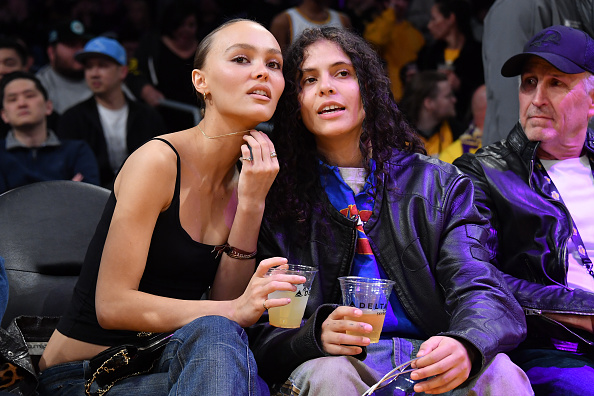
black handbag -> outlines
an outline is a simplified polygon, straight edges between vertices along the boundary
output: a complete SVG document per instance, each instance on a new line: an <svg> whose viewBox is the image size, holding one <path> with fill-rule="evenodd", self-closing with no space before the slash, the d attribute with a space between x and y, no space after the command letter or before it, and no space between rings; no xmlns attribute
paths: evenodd
<svg viewBox="0 0 594 396"><path fill-rule="evenodd" d="M85 380L85 393L89 396L101 396L108 392L117 381L133 376L147 373L152 370L154 365L160 357L172 334L168 333L146 333L142 332L137 334L138 339L131 343L109 348L92 358L89 363L89 374Z"/></svg>
<svg viewBox="0 0 594 396"><path fill-rule="evenodd" d="M37 364L45 347L59 320L59 317L44 317L20 316L13 319L6 330L0 328L0 393L5 392L12 394L24 396L35 395L38 382Z"/></svg>

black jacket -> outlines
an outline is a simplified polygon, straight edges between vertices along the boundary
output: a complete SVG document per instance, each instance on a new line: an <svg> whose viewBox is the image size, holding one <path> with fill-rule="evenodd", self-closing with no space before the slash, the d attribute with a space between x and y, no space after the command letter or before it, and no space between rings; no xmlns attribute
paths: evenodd
<svg viewBox="0 0 594 396"><path fill-rule="evenodd" d="M474 154L465 154L453 163L472 178L475 189L475 199L480 212L490 220L492 228L489 238L488 246L495 264L503 272L508 285L527 314L537 319L545 312L587 314L594 315L594 294L580 289L572 289L567 286L567 247L572 233L572 220L565 205L546 196L535 182L533 175L537 148L540 142L529 141L518 122L506 139L483 148ZM594 154L594 131L588 130L584 148L590 155ZM565 327L560 327L571 340L573 336ZM531 326L527 335L531 336Z"/></svg>
<svg viewBox="0 0 594 396"><path fill-rule="evenodd" d="M115 175L110 165L109 160L107 146L99 115L95 98L91 97L69 109L61 116L57 135L62 138L85 140L91 147L99 163L101 185L110 189ZM152 138L165 132L165 128L162 118L155 110L144 104L126 99L129 107L128 117L126 126L127 132L127 148L129 154Z"/></svg>
<svg viewBox="0 0 594 396"><path fill-rule="evenodd" d="M401 303L411 319L427 336L444 335L467 341L479 351L473 370L473 374L499 352L510 350L523 340L525 333L524 315L503 281L500 272L488 262L489 254L483 245L488 236L488 224L473 205L473 189L470 180L451 165L422 155L395 152L386 166L388 173L378 187L372 216L364 227L378 263L395 283L394 288ZM307 321L300 329L279 329L266 324L256 324L249 329L251 345L262 377L269 382L283 382L298 365L310 359L325 356L320 339L321 325L337 304L342 301L338 277L350 274L356 243L356 221L345 217L335 209L324 194L320 197L330 213L329 219L324 213L314 212L311 220L312 228L308 240L297 240L295 224L273 224L265 220L262 226L258 250L260 259L273 256L285 256L291 262L320 268L312 287L305 314Z"/></svg>

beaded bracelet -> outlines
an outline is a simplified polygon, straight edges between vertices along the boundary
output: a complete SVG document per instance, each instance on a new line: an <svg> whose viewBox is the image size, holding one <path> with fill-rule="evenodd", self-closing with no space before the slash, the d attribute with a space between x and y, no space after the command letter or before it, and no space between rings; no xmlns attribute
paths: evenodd
<svg viewBox="0 0 594 396"><path fill-rule="evenodd" d="M224 245L215 246L211 253L217 252L215 259L222 253L226 253L229 257L234 259L245 260L254 258L257 254L257 250L252 252L247 252L231 246L227 243L223 244Z"/></svg>

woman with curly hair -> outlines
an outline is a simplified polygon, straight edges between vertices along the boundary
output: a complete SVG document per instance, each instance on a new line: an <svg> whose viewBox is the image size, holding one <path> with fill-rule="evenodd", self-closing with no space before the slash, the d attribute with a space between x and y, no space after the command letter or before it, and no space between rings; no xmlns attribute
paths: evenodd
<svg viewBox="0 0 594 396"><path fill-rule="evenodd" d="M500 352L516 347L526 332L523 313L496 269L488 261L488 255L482 244L487 238L488 224L474 208L471 181L454 167L424 155L423 146L398 109L391 94L390 85L377 54L360 36L342 29L326 28L305 31L285 55L284 73L286 85L275 114L274 142L281 169L268 197L258 245L259 259L282 255L292 262L319 268L309 295L304 324L298 329L281 329L262 322L250 328L251 345L262 376L279 394L360 395L392 368L417 356L408 391L434 393L482 391L487 385L501 394L532 394L524 373ZM351 318L362 318L361 309L342 305L338 277L349 275L395 280L379 343L370 343L371 325ZM357 330L361 335L347 335L346 330ZM486 369L493 375L478 376ZM493 383L492 377L505 379Z"/></svg>

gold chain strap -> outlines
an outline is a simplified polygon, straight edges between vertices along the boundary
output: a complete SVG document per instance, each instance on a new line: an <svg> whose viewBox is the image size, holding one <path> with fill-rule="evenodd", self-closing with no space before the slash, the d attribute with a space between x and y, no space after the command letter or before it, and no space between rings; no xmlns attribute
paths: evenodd
<svg viewBox="0 0 594 396"><path fill-rule="evenodd" d="M93 374L92 378L85 382L85 393L89 396L94 396L91 392L90 388L92 384L95 380L97 375L102 371L108 372L116 370L105 366L118 356L122 356L126 364L128 364L130 358L127 353L125 349L118 352L104 362ZM96 394L98 396L102 396L111 389L115 382L114 382L103 388L99 388Z"/></svg>
<svg viewBox="0 0 594 396"><path fill-rule="evenodd" d="M93 374L92 378L91 378L85 382L85 394L89 396L102 396L110 390L114 385L117 381L144 373L148 371L142 371L130 374L124 377L119 378L115 381L110 384L98 389L96 393L91 393L91 387L97 376L103 371L107 373L117 370L113 368L106 367L110 362L116 358L121 356L124 360L124 364L128 364L130 361L130 357L128 354L128 350L124 349L119 351L104 362L101 365ZM150 336L155 333L149 332L141 332L137 333L137 337L145 337ZM149 372L154 366L154 362L148 370Z"/></svg>

